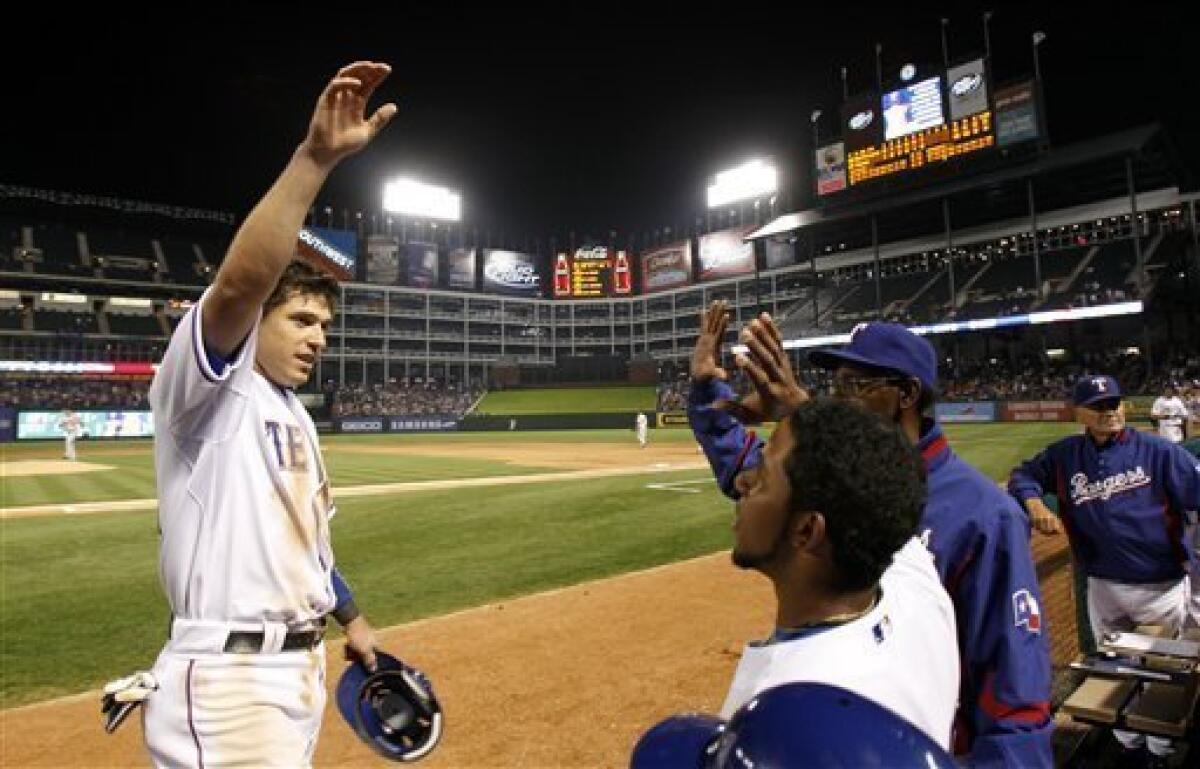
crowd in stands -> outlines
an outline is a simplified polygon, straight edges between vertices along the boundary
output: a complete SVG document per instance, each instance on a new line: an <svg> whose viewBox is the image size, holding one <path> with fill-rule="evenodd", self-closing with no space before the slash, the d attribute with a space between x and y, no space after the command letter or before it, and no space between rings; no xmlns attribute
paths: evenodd
<svg viewBox="0 0 1200 769"><path fill-rule="evenodd" d="M326 383L325 389L332 417L358 416L429 415L464 415L484 393L480 386L466 386L456 381L443 381L432 377L392 378L386 383L337 385L331 381Z"/></svg>
<svg viewBox="0 0 1200 769"><path fill-rule="evenodd" d="M0 405L21 409L36 409L55 410L69 408L76 410L99 409L121 409L144 410L149 409L147 394L151 382L150 378L128 379L91 379L79 377L45 377L41 378L5 378L0 381Z"/></svg>
<svg viewBox="0 0 1200 769"><path fill-rule="evenodd" d="M939 399L943 401L992 400L1066 400L1074 383L1084 373L1102 372L1116 376L1126 394L1162 395L1170 384L1178 390L1181 397L1200 397L1200 353L1177 354L1162 362L1148 376L1141 356L1123 349L1100 353L1086 353L1069 362L1028 356L1011 360L1001 357L942 362ZM658 389L658 410L663 411L681 411L687 408L690 381L686 365L660 368L660 383ZM811 394L829 395L832 390L832 373L823 369L805 365L796 371L798 380ZM730 385L740 396L751 392L750 382L736 370L732 368Z"/></svg>

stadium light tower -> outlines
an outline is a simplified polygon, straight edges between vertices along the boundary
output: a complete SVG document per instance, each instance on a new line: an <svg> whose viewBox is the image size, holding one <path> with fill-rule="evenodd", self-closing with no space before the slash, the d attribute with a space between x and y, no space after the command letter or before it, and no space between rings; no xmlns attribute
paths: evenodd
<svg viewBox="0 0 1200 769"><path fill-rule="evenodd" d="M461 197L457 192L441 187L430 185L411 179L404 178L389 182L384 186L383 207L386 212L391 213L458 222L461 216Z"/></svg>
<svg viewBox="0 0 1200 769"><path fill-rule="evenodd" d="M762 160L754 160L737 167L717 174L712 185L707 188L707 202L710 209L773 194L777 191L778 182L776 168Z"/></svg>

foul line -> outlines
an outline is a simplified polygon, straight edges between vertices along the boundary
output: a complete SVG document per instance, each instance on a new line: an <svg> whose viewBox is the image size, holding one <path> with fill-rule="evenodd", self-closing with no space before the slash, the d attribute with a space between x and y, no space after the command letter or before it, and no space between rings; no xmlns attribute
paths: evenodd
<svg viewBox="0 0 1200 769"><path fill-rule="evenodd" d="M669 491L681 493L695 494L701 493L701 489L685 488L680 488L682 487L703 484L715 483L715 479L709 478L704 479L677 481L678 482L656 483L652 483L646 484L646 488L652 490Z"/></svg>
<svg viewBox="0 0 1200 769"><path fill-rule="evenodd" d="M701 462L672 464L660 463L653 466L606 468L509 476L484 477L363 485L335 488L336 498L346 498L476 487L512 485L558 481L591 479L703 469L709 465ZM43 505L22 507L0 508L0 519L56 515L72 515L156 510L158 505L157 498Z"/></svg>

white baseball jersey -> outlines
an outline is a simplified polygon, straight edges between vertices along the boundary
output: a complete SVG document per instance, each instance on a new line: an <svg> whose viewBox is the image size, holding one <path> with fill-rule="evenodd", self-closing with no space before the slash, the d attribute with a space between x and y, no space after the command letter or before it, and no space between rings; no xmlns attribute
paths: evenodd
<svg viewBox="0 0 1200 769"><path fill-rule="evenodd" d="M794 640L763 644L754 642L746 647L720 715L727 719L762 690L793 682L817 682L844 688L884 706L916 726L949 751L951 732L959 690L959 656L953 606L939 579L930 552L914 536L897 554L881 578L881 596L876 606L863 617Z"/></svg>
<svg viewBox="0 0 1200 769"><path fill-rule="evenodd" d="M59 427L67 438L74 438L78 436L81 429L81 417L77 414L72 414L68 416L64 415L59 422Z"/></svg>
<svg viewBox="0 0 1200 769"><path fill-rule="evenodd" d="M205 350L201 322L203 298L178 325L148 395L156 420L155 452L161 537L160 576L174 615L171 637L152 669L161 686L145 703L144 734L151 761L161 767L232 765L257 766L308 766L312 759L325 702L323 644L309 650L281 651L288 630L309 626L335 606L328 522L333 510L313 423L293 393L273 385L253 369L258 330L257 322L234 360L215 372ZM262 632L260 653L224 653L230 632Z"/></svg>
<svg viewBox="0 0 1200 769"><path fill-rule="evenodd" d="M312 420L292 392L274 386L253 368L258 329L257 323L237 355L220 373L211 368L202 337L203 298L178 325L148 394L156 422L155 454L161 536L160 575L175 618L189 620L298 623L321 617L336 605L330 577L333 561L327 518L334 512Z"/></svg>
<svg viewBox="0 0 1200 769"><path fill-rule="evenodd" d="M1158 420L1158 431L1160 436L1175 443L1183 442L1183 425L1188 416L1188 410L1181 399L1177 396L1160 396L1155 400L1150 414Z"/></svg>
<svg viewBox="0 0 1200 769"><path fill-rule="evenodd" d="M636 418L635 424L638 435L643 437L646 433L648 428L648 420L644 413L639 413Z"/></svg>

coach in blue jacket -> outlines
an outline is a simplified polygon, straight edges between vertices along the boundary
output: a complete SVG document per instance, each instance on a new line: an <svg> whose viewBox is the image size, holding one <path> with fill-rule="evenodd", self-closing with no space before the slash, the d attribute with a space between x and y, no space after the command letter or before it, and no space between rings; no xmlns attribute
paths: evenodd
<svg viewBox="0 0 1200 769"><path fill-rule="evenodd" d="M1012 471L1008 490L1023 503L1040 532L1056 534L1060 517L1078 565L1088 575L1088 613L1095 638L1113 630L1128 630L1138 624L1163 625L1174 634L1200 616L1186 569L1197 559L1188 533L1200 507L1200 463L1188 451L1159 437L1126 427L1118 383L1110 376L1081 377L1073 391L1076 420L1085 427L1084 433L1062 439ZM1147 745L1152 758L1165 759L1172 751L1169 740L1150 737ZM1142 735L1117 730L1113 733L1127 750L1138 750L1143 742ZM1043 492L1056 494L1060 516L1056 517L1042 501Z"/></svg>
<svg viewBox="0 0 1200 769"><path fill-rule="evenodd" d="M994 482L955 456L937 422L925 415L935 400L937 373L936 353L928 342L899 325L879 322L856 327L846 348L811 353L811 362L834 371L835 395L853 399L900 426L925 457L928 475L928 499L917 531L933 554L940 577L955 606L962 668L960 707L954 730L955 751L977 767L1052 767L1051 668L1039 588L1029 545L1029 521L1012 499ZM750 323L741 335L751 354L737 358L738 365L755 383L756 395L738 402L719 364L719 349L727 321L724 302L717 301L705 312L692 363L689 421L726 496L737 498L736 477L758 465L763 441L743 425L772 414L777 401L807 397L796 383L775 326L766 315Z"/></svg>

